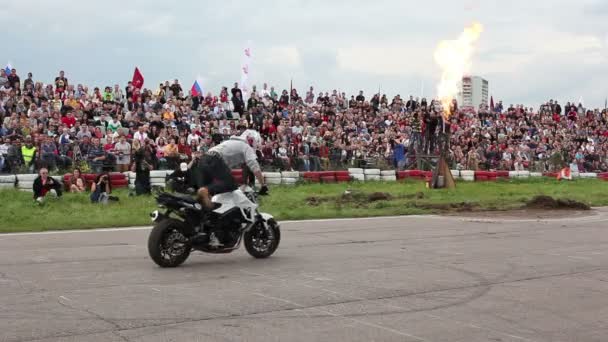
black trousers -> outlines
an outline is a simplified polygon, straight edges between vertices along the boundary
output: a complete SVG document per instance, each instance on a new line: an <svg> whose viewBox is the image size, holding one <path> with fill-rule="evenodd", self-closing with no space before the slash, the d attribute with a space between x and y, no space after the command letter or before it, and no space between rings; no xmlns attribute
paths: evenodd
<svg viewBox="0 0 608 342"><path fill-rule="evenodd" d="M238 186L231 172L231 170L225 162L219 155L211 154L205 154L193 168L193 177L197 188L206 187L211 195L235 191L238 187Z"/></svg>

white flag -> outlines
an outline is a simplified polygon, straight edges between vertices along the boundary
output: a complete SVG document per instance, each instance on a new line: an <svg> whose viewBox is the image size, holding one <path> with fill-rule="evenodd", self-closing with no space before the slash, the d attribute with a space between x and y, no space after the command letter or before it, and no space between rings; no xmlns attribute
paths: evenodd
<svg viewBox="0 0 608 342"><path fill-rule="evenodd" d="M243 95L243 101L247 100L249 93L249 87L248 82L251 69L252 54L251 41L249 41L246 46L243 50L243 59L241 69L241 78L240 87L242 91Z"/></svg>

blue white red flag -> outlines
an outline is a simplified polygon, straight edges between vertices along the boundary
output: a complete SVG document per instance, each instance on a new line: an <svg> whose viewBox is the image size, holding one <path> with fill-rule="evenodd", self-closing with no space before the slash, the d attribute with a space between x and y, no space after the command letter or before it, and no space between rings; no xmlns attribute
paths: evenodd
<svg viewBox="0 0 608 342"><path fill-rule="evenodd" d="M198 81L199 80L195 80L195 81L191 89L192 96L199 96L203 95L203 92L201 87Z"/></svg>

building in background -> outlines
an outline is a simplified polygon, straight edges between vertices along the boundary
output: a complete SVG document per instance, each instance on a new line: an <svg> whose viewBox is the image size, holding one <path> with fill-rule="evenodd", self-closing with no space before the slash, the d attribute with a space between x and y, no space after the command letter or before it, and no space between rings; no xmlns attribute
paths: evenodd
<svg viewBox="0 0 608 342"><path fill-rule="evenodd" d="M459 91L457 99L459 107L462 109L471 109L477 111L480 107L480 105L489 106L489 85L488 81L478 76L464 76L459 85Z"/></svg>

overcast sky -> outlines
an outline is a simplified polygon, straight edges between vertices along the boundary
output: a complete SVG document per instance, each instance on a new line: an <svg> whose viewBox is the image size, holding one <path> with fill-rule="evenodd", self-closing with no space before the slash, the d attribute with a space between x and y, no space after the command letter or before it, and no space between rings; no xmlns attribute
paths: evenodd
<svg viewBox="0 0 608 342"><path fill-rule="evenodd" d="M433 59L433 52L439 40L456 38L465 26L476 20L484 25L472 72L489 80L491 95L508 103L522 103L535 106L552 97L564 102L583 98L586 106L603 107L608 90L608 1L604 0L372 0L282 0L278 1L132 0L77 1L73 0L0 0L0 21L3 25L0 65L10 61L23 78L32 70L36 80L51 81L61 69L72 82L101 86L126 83L137 64L146 78L146 87L155 88L160 81L178 78L188 89L197 76L203 77L203 90L217 91L222 84L229 86L240 79L241 52L248 40L252 41L253 61L251 69L252 83L260 86L265 81L281 89L289 87L290 77L302 95L311 84L318 90L338 89L350 93L363 89L368 95L380 89L390 96L397 94L433 97L440 72Z"/></svg>

